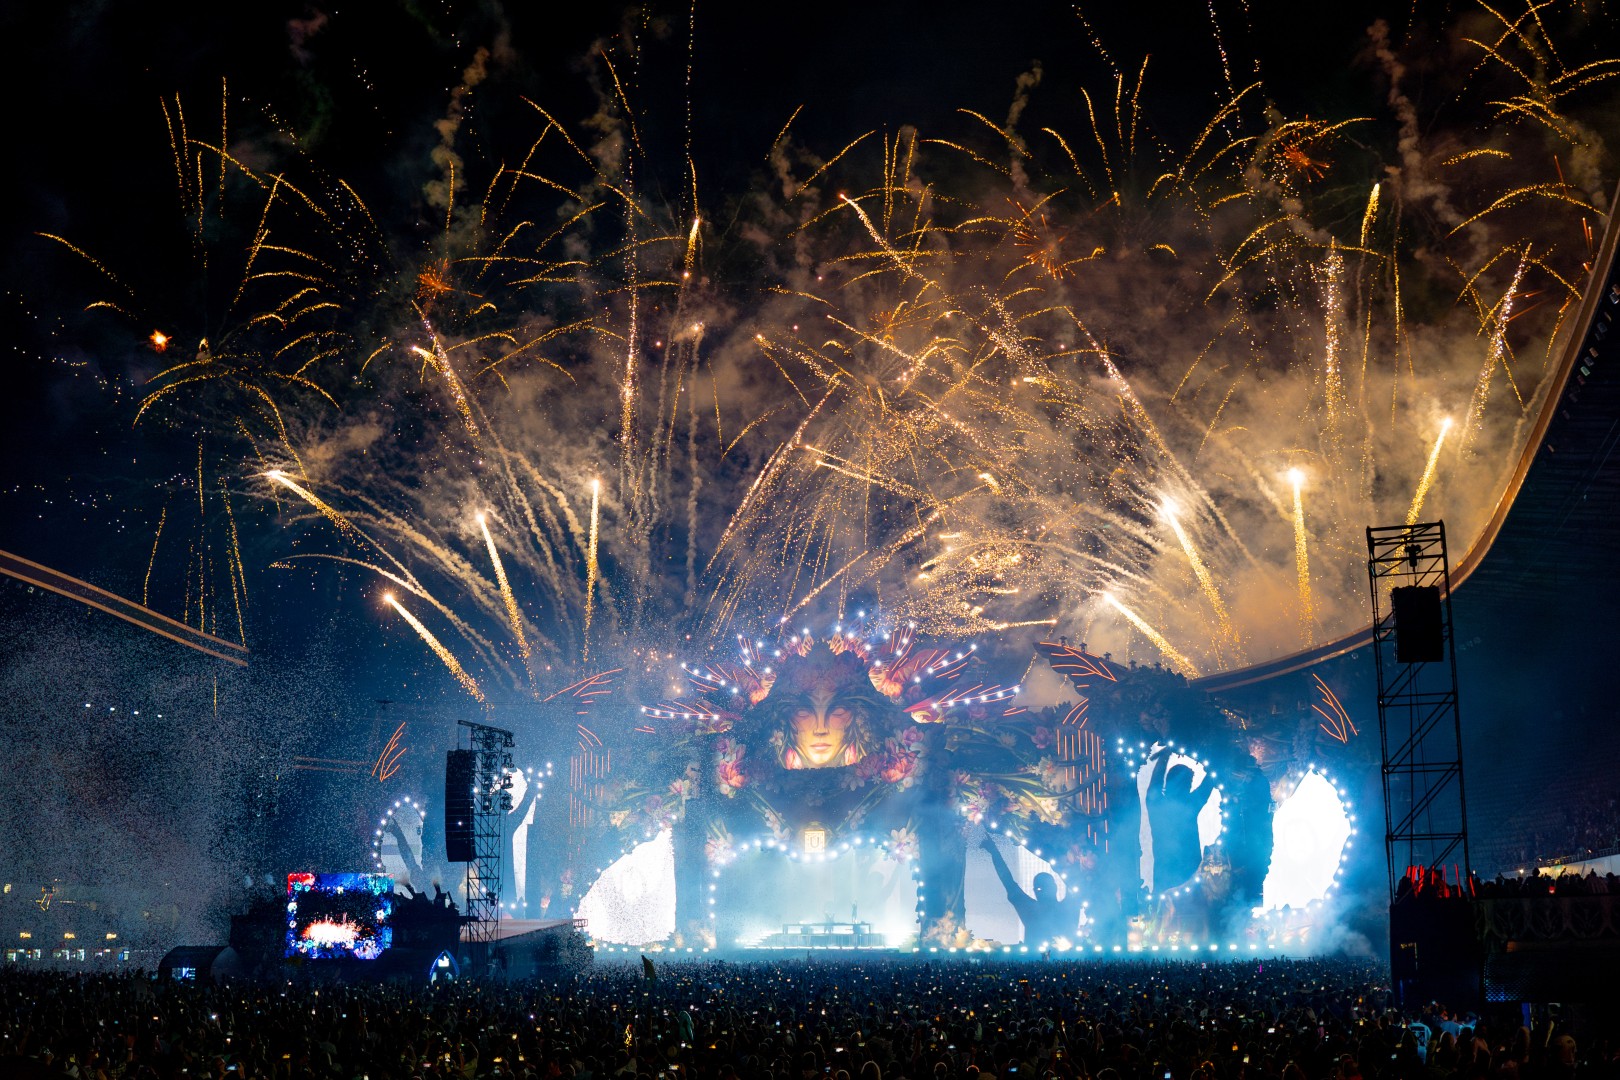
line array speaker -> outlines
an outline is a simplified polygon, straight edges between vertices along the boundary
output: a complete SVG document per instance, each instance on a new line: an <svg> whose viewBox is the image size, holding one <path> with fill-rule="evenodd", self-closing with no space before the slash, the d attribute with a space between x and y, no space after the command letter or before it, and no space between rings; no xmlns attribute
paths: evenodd
<svg viewBox="0 0 1620 1080"><path fill-rule="evenodd" d="M470 862L475 858L473 789L476 755L473 750L455 749L447 752L444 798L444 825L447 859L451 862Z"/></svg>

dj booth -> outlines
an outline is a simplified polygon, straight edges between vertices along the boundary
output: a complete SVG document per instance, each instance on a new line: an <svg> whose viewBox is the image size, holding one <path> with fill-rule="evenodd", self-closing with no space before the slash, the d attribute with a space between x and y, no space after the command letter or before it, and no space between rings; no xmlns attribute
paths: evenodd
<svg viewBox="0 0 1620 1080"><path fill-rule="evenodd" d="M857 949L886 947L884 934L874 932L869 922L850 922L822 921L784 924L780 932L771 934L759 943L759 947L803 949Z"/></svg>

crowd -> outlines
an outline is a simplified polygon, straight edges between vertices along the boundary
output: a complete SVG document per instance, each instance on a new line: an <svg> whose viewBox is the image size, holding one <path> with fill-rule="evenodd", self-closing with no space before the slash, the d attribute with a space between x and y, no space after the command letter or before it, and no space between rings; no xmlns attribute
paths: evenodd
<svg viewBox="0 0 1620 1080"><path fill-rule="evenodd" d="M1583 860L1620 851L1620 795L1606 784L1595 782L1587 786L1571 785L1555 803L1527 809L1521 824L1523 839L1491 853L1495 864L1528 869L1534 866Z"/></svg>
<svg viewBox="0 0 1620 1080"><path fill-rule="evenodd" d="M81 976L10 969L0 972L0 1077L152 1080L175 1078L367 1080L579 1077L853 1080L950 1077L1078 1077L1096 1080L1557 1080L1613 1076L1620 1067L1620 1033L1567 1018L1537 1018L1529 1028L1517 1008L1484 1019L1451 1017L1437 1006L1404 1014L1393 1009L1387 974L1371 964L1328 959L1096 963L984 961L942 964L894 958L843 962L684 962L659 965L650 981L639 967L599 965L563 982L480 986L464 982L423 987L286 984L196 987L129 974Z"/></svg>
<svg viewBox="0 0 1620 1080"><path fill-rule="evenodd" d="M1603 896L1620 894L1620 878L1611 873L1600 875L1593 869L1584 874L1572 872L1555 876L1542 874L1538 868L1525 875L1499 875L1493 880L1480 883L1476 894L1483 899L1554 896L1564 897L1581 896Z"/></svg>

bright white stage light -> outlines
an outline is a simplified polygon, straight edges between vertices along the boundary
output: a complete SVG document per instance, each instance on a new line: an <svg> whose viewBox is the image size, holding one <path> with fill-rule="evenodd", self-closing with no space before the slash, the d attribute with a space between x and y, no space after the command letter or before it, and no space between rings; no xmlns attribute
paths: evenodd
<svg viewBox="0 0 1620 1080"><path fill-rule="evenodd" d="M588 933L598 941L639 946L668 939L675 930L675 872L672 833L666 829L652 840L641 843L606 869L583 897L574 915L586 920Z"/></svg>
<svg viewBox="0 0 1620 1080"><path fill-rule="evenodd" d="M1263 909L1276 911L1286 905L1297 908L1326 897L1339 869L1351 828L1347 807L1329 780L1312 770L1302 778L1292 794L1277 808L1273 818L1273 850L1270 870L1263 884Z"/></svg>

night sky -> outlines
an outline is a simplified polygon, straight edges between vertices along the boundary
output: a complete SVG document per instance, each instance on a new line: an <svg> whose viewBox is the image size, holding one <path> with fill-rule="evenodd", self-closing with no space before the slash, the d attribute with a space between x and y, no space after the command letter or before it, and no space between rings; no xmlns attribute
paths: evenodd
<svg viewBox="0 0 1620 1080"><path fill-rule="evenodd" d="M1238 86L1263 73L1268 97L1285 114L1330 119L1378 110L1383 89L1367 58L1366 27L1382 15L1404 36L1413 4L1216 4L1218 31L1203 0L1130 4L975 3L670 6L623 14L606 5L411 3L153 5L111 2L6 6L0 32L13 46L12 162L0 222L6 381L0 399L0 547L139 600L159 519L196 470L196 432L172 425L131 426L147 380L170 362L144 339L155 328L187 341L206 335L232 269L221 255L212 281L197 281L179 209L160 101L183 101L196 138L213 138L225 79L232 152L350 182L364 197L399 253L423 250L436 236L435 212L422 201L439 120L477 49L494 50L489 76L474 92L456 147L473 164L519 160L534 132L528 98L575 126L595 111L604 70L589 57L606 47L628 79L652 172L639 181L647 198L673 203L685 198L680 156L688 135L702 195L715 210L766 178L765 153L797 107L796 138L827 156L864 131L959 130L960 107L1004 119L1020 76L1039 63L1042 75L1020 128L1074 127L1080 86L1107 93L1110 60L1132 76L1150 54L1146 121L1177 143L1192 137L1222 99L1223 61ZM466 699L406 627L377 618L368 583L342 572L290 573L269 568L297 546L271 514L250 514L241 524L252 668L229 672L69 603L0 586L6 685L36 688L12 737L49 741L68 698L125 710L161 700L188 714L198 761L228 763L213 782L239 785L243 802L226 814L207 791L171 809L217 821L207 845L232 871L256 874L284 858L346 861L356 823L372 813L349 779L306 772L295 785L280 780L294 755L364 759L402 716L421 725L411 765L424 787ZM87 759L130 776L154 769L171 732L147 730L152 747L110 729L50 752L56 768ZM179 326L83 309L106 292L84 260L36 233L60 235L187 321ZM269 844L263 826L314 804L332 823ZM242 251L252 215L238 215L207 239L221 251ZM177 618L188 601L172 574L150 605ZM715 244L715 274L746 278L750 268ZM165 865L186 867L207 854L179 843ZM96 806L93 786L65 784L63 798ZM644 45L641 64L631 64L622 45L628 27ZM1409 88L1424 105L1431 77L1417 72ZM37 872L49 861L31 844L21 859ZM225 721L214 710L217 675L226 685ZM1449 5L1417 5L1420 16L1442 21ZM171 793L185 778L165 774L155 783ZM1450 92L1455 75L1434 75L1437 93ZM71 811L50 828L73 831ZM100 820L129 821L115 805Z"/></svg>

